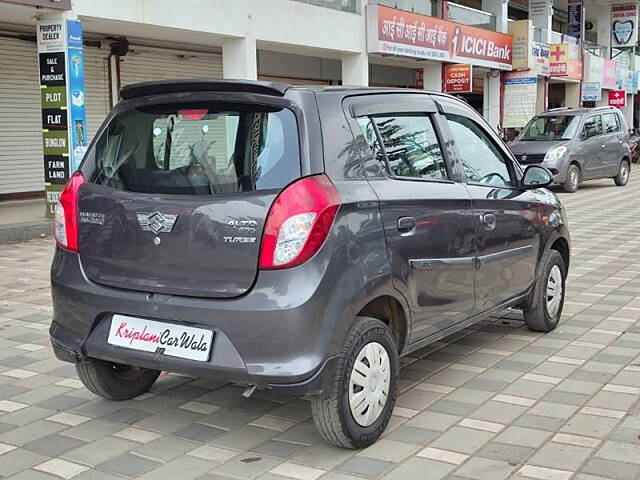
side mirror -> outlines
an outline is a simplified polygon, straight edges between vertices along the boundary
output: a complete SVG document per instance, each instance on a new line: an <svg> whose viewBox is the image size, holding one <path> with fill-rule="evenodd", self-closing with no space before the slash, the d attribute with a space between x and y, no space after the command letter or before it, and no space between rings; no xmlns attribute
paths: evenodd
<svg viewBox="0 0 640 480"><path fill-rule="evenodd" d="M587 138L587 133L585 129L583 129L580 134L580 139L583 140L587 139L588 137Z"/></svg>
<svg viewBox="0 0 640 480"><path fill-rule="evenodd" d="M553 175L545 168L538 165L530 165L525 169L521 184L522 189L534 189L549 186L553 181Z"/></svg>

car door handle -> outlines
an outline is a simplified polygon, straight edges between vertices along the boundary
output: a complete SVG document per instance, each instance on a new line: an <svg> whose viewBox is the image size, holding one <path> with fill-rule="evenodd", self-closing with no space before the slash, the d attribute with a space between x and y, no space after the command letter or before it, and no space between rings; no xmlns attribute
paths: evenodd
<svg viewBox="0 0 640 480"><path fill-rule="evenodd" d="M488 230L494 230L496 227L497 221L497 217L495 213L491 212L486 212L480 216L481 221L483 224L485 229Z"/></svg>
<svg viewBox="0 0 640 480"><path fill-rule="evenodd" d="M405 236L409 235L413 235L415 232L416 221L414 217L400 217L397 221L397 229L400 233L400 234Z"/></svg>

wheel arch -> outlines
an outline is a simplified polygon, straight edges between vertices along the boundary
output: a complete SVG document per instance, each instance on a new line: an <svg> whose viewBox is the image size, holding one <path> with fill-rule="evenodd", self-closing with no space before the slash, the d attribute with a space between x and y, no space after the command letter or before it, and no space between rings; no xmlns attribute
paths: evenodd
<svg viewBox="0 0 640 480"><path fill-rule="evenodd" d="M568 274L570 263L571 249L568 235L565 224L561 228L557 228L553 230L545 242L545 246L539 257L538 264L536 267L536 280L531 293L526 301L527 305L533 305L538 300L535 286L539 280L540 281L543 270L544 260L545 262L549 251L554 250L559 252L563 259L565 266L565 274Z"/></svg>
<svg viewBox="0 0 640 480"><path fill-rule="evenodd" d="M561 237L556 238L550 246L549 250L557 250L561 255L563 259L565 266L566 271L568 272L570 263L570 248L568 240L564 237L560 236Z"/></svg>
<svg viewBox="0 0 640 480"><path fill-rule="evenodd" d="M409 330L409 317L408 308L403 300L399 299L398 297L387 292L379 295L371 299L359 308L355 317L362 316L375 318L386 324L390 329L397 343L399 354L403 351L408 342Z"/></svg>

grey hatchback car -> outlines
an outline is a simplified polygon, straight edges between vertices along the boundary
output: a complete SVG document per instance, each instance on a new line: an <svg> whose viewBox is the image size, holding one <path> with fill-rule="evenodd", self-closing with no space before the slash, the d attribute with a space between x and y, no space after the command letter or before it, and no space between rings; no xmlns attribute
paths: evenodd
<svg viewBox="0 0 640 480"><path fill-rule="evenodd" d="M509 147L521 165L542 165L550 170L554 177L554 182L562 185L566 192L575 192L582 181L604 178L613 178L617 186L626 186L630 175L631 155L628 143L628 129L626 121L619 110L614 107L573 109L565 108L551 110L534 117L523 129L515 140L509 143Z"/></svg>
<svg viewBox="0 0 640 480"><path fill-rule="evenodd" d="M527 326L537 332L555 329L562 311L571 251L564 209L556 196L544 188L551 180L548 170L534 165L523 172L504 144L479 115L461 101L445 94L393 89L330 87L298 87L266 82L194 80L153 82L124 87L121 99L98 132L80 166L62 192L55 219L56 249L51 272L54 313L50 333L56 357L75 364L80 379L89 390L109 400L129 399L147 392L162 370L245 385L247 397L257 389L310 395L312 416L322 436L333 445L354 449L373 443L386 428L396 401L399 358L511 306L522 309Z"/></svg>

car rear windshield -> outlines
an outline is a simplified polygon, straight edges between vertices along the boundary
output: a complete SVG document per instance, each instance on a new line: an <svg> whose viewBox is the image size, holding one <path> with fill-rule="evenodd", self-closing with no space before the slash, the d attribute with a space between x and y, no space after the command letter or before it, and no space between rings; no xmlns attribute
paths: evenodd
<svg viewBox="0 0 640 480"><path fill-rule="evenodd" d="M579 117L570 115L558 115L556 116L539 116L532 119L523 130L518 139L525 141L549 141L568 140L574 137L578 129L580 121Z"/></svg>
<svg viewBox="0 0 640 480"><path fill-rule="evenodd" d="M99 139L95 148L96 175L95 182L121 191L194 195L212 195L282 188L300 175L300 160L297 124L293 112L285 108L250 105L225 105L206 103L189 103L146 106L125 111L114 118Z"/></svg>

